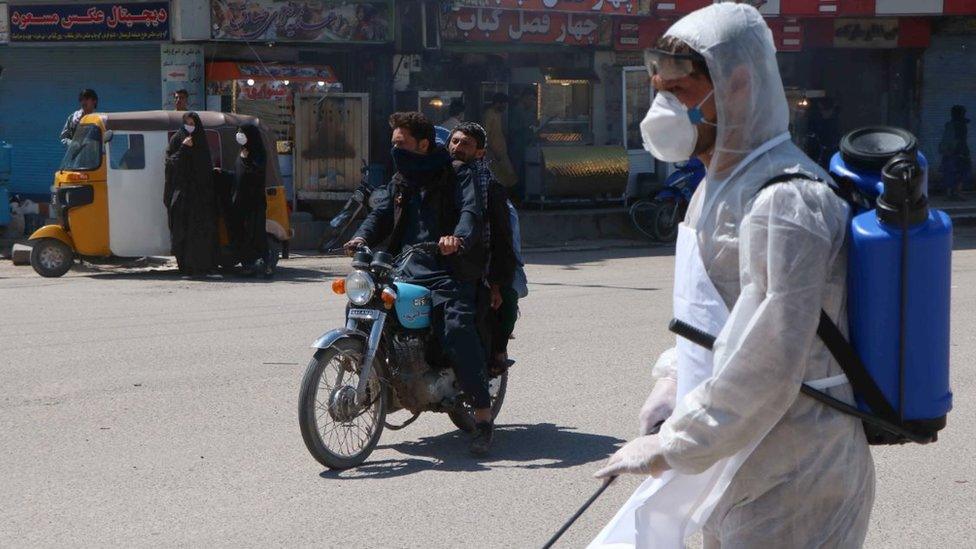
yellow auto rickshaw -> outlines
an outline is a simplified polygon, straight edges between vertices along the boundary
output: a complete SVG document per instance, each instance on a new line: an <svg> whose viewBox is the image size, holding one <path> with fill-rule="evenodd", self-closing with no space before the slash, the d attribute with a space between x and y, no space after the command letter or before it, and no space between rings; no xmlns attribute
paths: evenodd
<svg viewBox="0 0 976 549"><path fill-rule="evenodd" d="M29 237L32 248L31 263L37 273L46 277L60 277L70 269L76 257L95 262L113 259L171 255L170 236L167 214L163 199L166 149L171 136L181 127L183 112L163 111L94 113L82 118L55 178L54 206L58 212L59 224L43 226ZM285 192L276 161L275 140L256 117L218 112L198 112L206 132L215 168L232 170L240 149L235 139L237 128L244 126L259 127L268 160L266 166L266 230L272 261L276 263L292 234L290 226ZM220 227L221 249L227 246L227 231Z"/></svg>

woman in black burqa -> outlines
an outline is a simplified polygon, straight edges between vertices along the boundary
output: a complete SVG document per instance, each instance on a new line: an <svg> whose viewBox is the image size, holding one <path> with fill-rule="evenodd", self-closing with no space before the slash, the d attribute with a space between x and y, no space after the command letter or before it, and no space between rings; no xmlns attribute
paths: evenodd
<svg viewBox="0 0 976 549"><path fill-rule="evenodd" d="M266 207L265 182L267 157L260 131L256 126L242 126L235 137L242 148L236 161L234 182L231 194L231 204L228 221L231 244L236 258L242 265L245 274L253 274L255 265L259 259L263 261L265 275L269 277L272 273L268 256L268 247L265 227L266 221Z"/></svg>
<svg viewBox="0 0 976 549"><path fill-rule="evenodd" d="M164 199L167 207L172 249L181 273L191 276L202 276L216 273L219 249L217 200L213 177L213 164L205 131L198 115L194 111L183 115L183 127L171 138L167 151Z"/></svg>

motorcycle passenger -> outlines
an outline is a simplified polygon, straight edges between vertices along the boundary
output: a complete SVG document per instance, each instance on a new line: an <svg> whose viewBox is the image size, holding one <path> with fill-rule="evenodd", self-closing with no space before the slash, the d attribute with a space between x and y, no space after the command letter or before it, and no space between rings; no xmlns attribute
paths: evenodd
<svg viewBox="0 0 976 549"><path fill-rule="evenodd" d="M389 238L387 250L397 255L404 246L433 241L438 242L442 256L436 257L421 253L412 254L400 273L404 280L429 288L432 293L432 329L439 337L446 356L450 360L462 389L473 404L476 427L470 451L481 455L488 451L492 437L492 419L484 352L477 328L477 294L485 263L482 236L483 203L472 166L459 162L452 163L448 150L435 144L435 127L421 112L398 112L391 116L394 174L381 201L362 224L353 238L344 247L350 252L363 245L376 245Z"/></svg>
<svg viewBox="0 0 976 549"><path fill-rule="evenodd" d="M483 127L475 123L467 122L458 125L451 135L449 142L449 150L454 159L473 166L476 172L479 189L485 204L485 218L483 238L487 245L488 257L486 278L490 291L490 307L492 312L488 316L488 328L490 344L489 371L493 375L500 375L507 366L507 347L518 313L518 294L513 287L516 270L520 267L515 251L506 191L494 177L490 169L490 163L485 159L487 135Z"/></svg>

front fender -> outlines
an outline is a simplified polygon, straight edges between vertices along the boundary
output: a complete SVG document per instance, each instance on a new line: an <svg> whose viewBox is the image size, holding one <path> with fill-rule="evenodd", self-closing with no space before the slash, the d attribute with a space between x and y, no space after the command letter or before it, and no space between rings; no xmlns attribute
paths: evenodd
<svg viewBox="0 0 976 549"><path fill-rule="evenodd" d="M674 201L678 200L681 196L680 192L673 188L669 187L665 187L656 194L654 198L655 201Z"/></svg>
<svg viewBox="0 0 976 549"><path fill-rule="evenodd" d="M326 349L340 339L347 338L361 339L364 344L368 339L368 334L358 330L343 327L332 330L323 334L312 344L311 348L322 349Z"/></svg>
<svg viewBox="0 0 976 549"><path fill-rule="evenodd" d="M29 240L36 240L44 238L52 238L60 241L70 247L73 251L76 250L75 245L71 236L64 228L58 225L45 225L32 233L29 238Z"/></svg>

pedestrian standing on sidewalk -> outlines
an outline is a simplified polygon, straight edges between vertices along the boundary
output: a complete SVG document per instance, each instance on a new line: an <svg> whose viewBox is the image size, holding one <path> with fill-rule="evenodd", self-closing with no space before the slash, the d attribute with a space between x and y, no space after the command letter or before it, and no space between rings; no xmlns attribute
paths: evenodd
<svg viewBox="0 0 976 549"><path fill-rule="evenodd" d="M509 189L515 186L517 182L517 177L509 157L507 144L502 121L511 99L504 93L495 93L492 97L490 106L484 113L484 128L488 134L487 153L486 158L490 161L492 171L500 184Z"/></svg>
<svg viewBox="0 0 976 549"><path fill-rule="evenodd" d="M174 111L187 111L189 107L189 92L185 89L178 89L174 94Z"/></svg>
<svg viewBox="0 0 976 549"><path fill-rule="evenodd" d="M950 120L946 123L942 139L939 146L939 151L942 157L941 168L943 186L949 199L959 201L965 200L961 194L963 184L968 182L972 179L971 159L968 144L968 125L970 121L966 116L966 108L961 105L956 105L951 108L950 115Z"/></svg>
<svg viewBox="0 0 976 549"><path fill-rule="evenodd" d="M60 135L61 142L66 148L71 143L74 133L79 124L82 117L95 111L98 105L98 97L96 92L92 89L84 89L79 94L78 100L80 108L69 115Z"/></svg>
<svg viewBox="0 0 976 549"><path fill-rule="evenodd" d="M439 125L449 131L452 131L464 121L464 114L466 107L464 101L460 97L452 100L449 106L449 117L440 123Z"/></svg>
<svg viewBox="0 0 976 549"><path fill-rule="evenodd" d="M166 178L164 190L164 202L167 207L172 249L182 275L217 277L218 258L217 197L214 183L213 164L206 134L202 123L196 112L188 112L182 116L182 127L173 135L166 152Z"/></svg>

